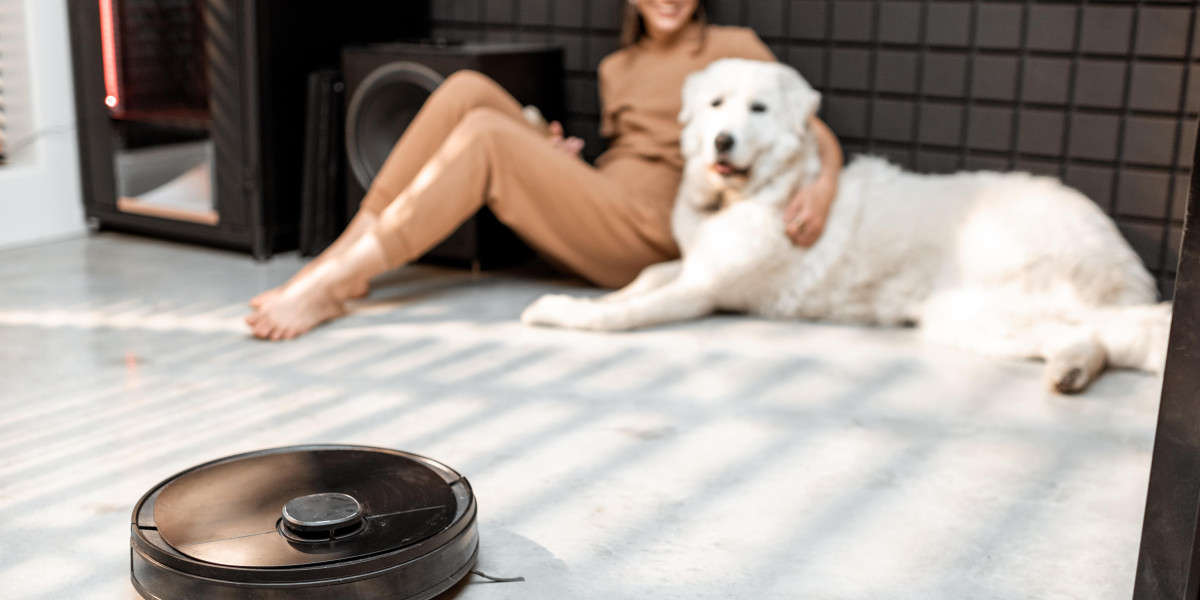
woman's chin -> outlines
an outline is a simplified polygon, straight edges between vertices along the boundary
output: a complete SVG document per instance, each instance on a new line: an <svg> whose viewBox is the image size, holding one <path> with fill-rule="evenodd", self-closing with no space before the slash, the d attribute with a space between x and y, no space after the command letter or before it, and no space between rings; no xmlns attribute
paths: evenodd
<svg viewBox="0 0 1200 600"><path fill-rule="evenodd" d="M650 29L666 36L670 36L676 34L686 26L690 19L685 17L681 11L679 16L666 17L657 15L651 19L652 23Z"/></svg>

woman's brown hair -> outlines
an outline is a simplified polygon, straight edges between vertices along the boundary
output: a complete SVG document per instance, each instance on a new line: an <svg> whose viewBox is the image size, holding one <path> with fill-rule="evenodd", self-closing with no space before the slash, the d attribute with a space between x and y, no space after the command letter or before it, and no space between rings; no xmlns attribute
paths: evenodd
<svg viewBox="0 0 1200 600"><path fill-rule="evenodd" d="M631 0L620 0L624 7L624 14L621 35L621 46L626 47L635 44L647 34L644 21L635 3ZM699 0L695 11L692 16L692 20L703 24L707 22L706 0Z"/></svg>

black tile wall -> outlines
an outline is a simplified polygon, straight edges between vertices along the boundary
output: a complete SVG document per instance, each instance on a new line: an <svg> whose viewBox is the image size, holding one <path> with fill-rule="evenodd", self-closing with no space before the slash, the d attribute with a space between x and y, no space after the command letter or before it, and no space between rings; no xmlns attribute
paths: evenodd
<svg viewBox="0 0 1200 600"><path fill-rule="evenodd" d="M1027 49L1032 50L1063 52L1072 51L1077 15L1079 8L1072 5L1057 5L1033 4L1029 9L1027 41Z"/></svg>
<svg viewBox="0 0 1200 600"><path fill-rule="evenodd" d="M833 48L830 68L830 86L835 89L846 90L865 91L869 89L869 64L871 52L867 49L855 48Z"/></svg>
<svg viewBox="0 0 1200 600"><path fill-rule="evenodd" d="M922 92L927 95L962 97L965 91L968 57L962 53L939 52L930 51L926 53L923 63L923 81Z"/></svg>
<svg viewBox="0 0 1200 600"><path fill-rule="evenodd" d="M1020 47L1021 27L1023 6L1019 3L999 3L995 4L981 4L977 9L975 21L976 45L981 48L1010 49L1016 49Z"/></svg>
<svg viewBox="0 0 1200 600"><path fill-rule="evenodd" d="M1024 63L1024 71L1022 77L1023 101L1037 103L1065 104L1068 100L1068 94L1070 86L1072 64L1068 59L1059 58L1028 57Z"/></svg>
<svg viewBox="0 0 1200 600"><path fill-rule="evenodd" d="M1019 152L1026 154L1055 157L1061 153L1066 119L1064 114L1060 111L1043 110L1028 108L1019 113L1020 123L1017 143Z"/></svg>
<svg viewBox="0 0 1200 600"><path fill-rule="evenodd" d="M907 44L916 44L920 42L921 6L919 2L883 2L880 7L879 24L880 22L879 40L884 43Z"/></svg>
<svg viewBox="0 0 1200 600"><path fill-rule="evenodd" d="M873 14L873 6L878 3L871 0L842 0L833 4L833 39L839 41L869 42L872 38L874 21Z"/></svg>
<svg viewBox="0 0 1200 600"><path fill-rule="evenodd" d="M1083 8L1081 51L1088 53L1099 53L1122 54L1128 52L1130 33L1134 11L1133 7L1088 5Z"/></svg>
<svg viewBox="0 0 1200 600"><path fill-rule="evenodd" d="M886 156L904 166L927 172L950 172L965 168L1018 169L1061 177L1108 211L1160 281L1163 292L1171 292L1200 106L1200 36L1194 35L1197 3L1150 0L709 0L711 21L753 27L781 60L796 68L825 95L821 115L840 136L848 153L867 151ZM594 158L605 146L599 137L595 71L600 60L615 49L624 0L433 0L435 35L453 39L505 41L551 41L564 46L568 81L568 131L587 140L586 156Z"/></svg>
<svg viewBox="0 0 1200 600"><path fill-rule="evenodd" d="M905 94L913 94L916 90L917 53L912 51L901 51L883 50L878 53L875 74L875 89L881 92L887 92Z"/></svg>
<svg viewBox="0 0 1200 600"><path fill-rule="evenodd" d="M826 0L792 0L790 7L789 34L792 39L820 41L825 39L827 18L826 13L830 3Z"/></svg>
<svg viewBox="0 0 1200 600"><path fill-rule="evenodd" d="M982 55L976 57L972 71L972 79L971 92L974 98L979 99L1004 100L1014 100L1016 96L1016 87L1018 67L1018 58L1013 56L998 56Z"/></svg>
<svg viewBox="0 0 1200 600"><path fill-rule="evenodd" d="M961 1L957 2L935 1L928 4L926 16L926 42L931 45L964 47L968 45L969 39L969 27L971 11L970 3Z"/></svg>

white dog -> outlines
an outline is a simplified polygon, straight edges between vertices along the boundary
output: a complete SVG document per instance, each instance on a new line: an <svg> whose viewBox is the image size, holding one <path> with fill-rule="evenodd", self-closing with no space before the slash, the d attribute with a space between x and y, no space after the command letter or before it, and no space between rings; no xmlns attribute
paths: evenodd
<svg viewBox="0 0 1200 600"><path fill-rule="evenodd" d="M684 258L647 267L632 285L596 300L550 294L538 300L521 315L524 323L601 330L620 330L694 318L722 310L766 316L887 325L918 324L923 338L987 354L1046 359L1046 379L1053 389L1069 394L1084 389L1107 365L1159 371L1166 353L1170 306L1157 304L1154 281L1108 217L1088 198L1051 178L984 172L938 176L907 173L879 158L858 157L844 169L823 236L810 250L793 246L785 234L782 214L793 191L816 176L820 168L815 141L807 125L821 98L792 68L778 64L728 58L690 76L684 88L682 149L687 161L673 216L673 231Z"/></svg>

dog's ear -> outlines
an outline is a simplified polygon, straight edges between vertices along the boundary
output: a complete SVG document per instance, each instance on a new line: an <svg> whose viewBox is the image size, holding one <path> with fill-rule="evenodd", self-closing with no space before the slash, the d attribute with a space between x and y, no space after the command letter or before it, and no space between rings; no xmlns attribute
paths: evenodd
<svg viewBox="0 0 1200 600"><path fill-rule="evenodd" d="M788 117L788 123L796 134L804 133L808 120L817 112L820 106L821 96L796 70L789 66L780 64L779 75Z"/></svg>
<svg viewBox="0 0 1200 600"><path fill-rule="evenodd" d="M680 123L686 126L692 120L696 113L697 106L704 101L700 96L704 87L704 82L706 78L704 69L691 73L686 79L682 91L682 109L679 115L678 119Z"/></svg>

